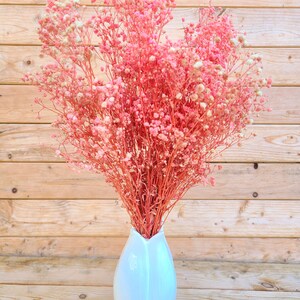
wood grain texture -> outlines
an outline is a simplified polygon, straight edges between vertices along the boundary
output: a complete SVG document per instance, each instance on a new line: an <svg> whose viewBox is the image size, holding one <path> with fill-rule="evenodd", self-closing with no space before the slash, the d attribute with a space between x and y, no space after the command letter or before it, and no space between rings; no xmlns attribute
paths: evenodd
<svg viewBox="0 0 300 300"><path fill-rule="evenodd" d="M257 8L250 9L237 8L233 9L227 9L225 13L231 15L234 23L237 29L247 33L247 41L250 46L291 46L295 47L300 46L300 35L298 29L300 25L300 9L271 9L265 10ZM20 6L14 5L7 5L5 6L0 6L0 18L3 24L0 29L0 44L40 44L37 32L38 20L44 10L44 6L36 6L24 5ZM167 34L175 40L183 36L182 25L182 17L186 18L186 22L197 22L198 18L198 8L177 8L173 11L174 19L166 26ZM94 13L92 8L88 8L84 16L89 17Z"/></svg>
<svg viewBox="0 0 300 300"><path fill-rule="evenodd" d="M218 237L213 238L173 237L168 236L167 239L174 259L179 260L190 260L236 262L279 263L300 263L300 238L239 238L235 237L231 238ZM65 237L3 237L2 235L0 245L0 252L2 256L31 256L54 257L87 257L118 258L125 244L127 237L101 237L97 236L91 237L87 236L81 237L77 236Z"/></svg>
<svg viewBox="0 0 300 300"><path fill-rule="evenodd" d="M300 162L300 125L254 125L247 128L245 135L250 137L251 133L257 135L244 141L242 147L235 146L223 152L221 157L216 158L216 161L229 162ZM51 134L58 132L54 128L48 125L0 124L0 161L12 161L16 162L21 161L62 161L64 160L55 156L55 148L58 144L55 140L51 138Z"/></svg>
<svg viewBox="0 0 300 300"><path fill-rule="evenodd" d="M218 262L182 261L175 261L175 266L177 273L177 278L178 288L195 288L218 289L245 290L278 291L295 292L299 292L300 270L299 265L279 264L269 264ZM25 285L38 284L86 286L111 286L113 281L113 275L116 265L117 260L113 259L89 258L52 258L12 257L0 257L0 284L25 284Z"/></svg>
<svg viewBox="0 0 300 300"><path fill-rule="evenodd" d="M300 200L275 200L246 201L240 200L186 200L178 203L173 210L164 226L166 235L172 237L300 237ZM0 200L0 236L7 236L70 236L127 236L131 227L129 218L120 201L107 200Z"/></svg>
<svg viewBox="0 0 300 300"><path fill-rule="evenodd" d="M55 120L54 114L47 110L43 110L40 114L41 118L38 118L38 111L42 108L38 105L34 104L34 98L39 95L38 90L34 87L26 85L0 85L0 123L49 123ZM254 118L254 123L269 124L300 124L300 87L273 87L270 89L265 89L264 93L268 96L269 100L268 105L272 108L271 112L260 113L260 115Z"/></svg>
<svg viewBox="0 0 300 300"><path fill-rule="evenodd" d="M82 299L95 300L113 300L113 291L112 287L104 287L82 286L60 286L48 285L44 286L40 285L28 285L24 286L20 285L0 285L0 294L1 300L67 300L78 300ZM185 294L184 290L182 294Z"/></svg>
<svg viewBox="0 0 300 300"><path fill-rule="evenodd" d="M0 84L21 84L22 80L21 79L25 73L37 71L41 65L49 62L49 58L43 58L40 54L40 46L8 46L2 45L0 48ZM264 64L264 68L263 75L268 76L272 76L274 86L275 85L300 85L300 48L261 48L259 49L253 49L254 52L258 52L263 56ZM95 60L94 64L99 70L99 66ZM98 73L99 78L104 76Z"/></svg>
<svg viewBox="0 0 300 300"><path fill-rule="evenodd" d="M1 182L0 189L0 198L18 198L39 199L43 198L52 199L63 199L67 198L72 199L87 199L91 198L106 199L115 199L117 196L112 187L106 183L101 175L89 173L85 171L78 173L72 172L66 164L58 163L0 163ZM300 171L300 164L283 163L279 164L275 163L259 164L257 170L252 163L231 163L223 164L223 170L215 172L216 183L215 187L205 186L197 186L189 190L183 198L188 199L239 199L244 200L253 199L299 199L300 191L299 179Z"/></svg>
<svg viewBox="0 0 300 300"><path fill-rule="evenodd" d="M300 7L300 3L299 0L214 0L210 3L215 6L234 7L250 7L271 8L275 7L280 8L295 8ZM189 7L208 6L211 0L177 0L176 3L178 7ZM0 0L0 4L12 4L25 5L29 4L34 5L41 4L45 4L46 0ZM91 1L89 0L82 0L81 2L86 5L90 5ZM104 2L101 0L99 0L95 3L100 5Z"/></svg>
<svg viewBox="0 0 300 300"><path fill-rule="evenodd" d="M0 285L0 295L2 300L72 300L76 299L103 300L113 300L113 291L112 287L81 286L77 286L31 285L24 286L22 285ZM243 300L249 299L256 300L265 300L269 299L278 300L300 299L300 292L282 292L260 291L215 290L197 289L177 289L177 299L180 300Z"/></svg>

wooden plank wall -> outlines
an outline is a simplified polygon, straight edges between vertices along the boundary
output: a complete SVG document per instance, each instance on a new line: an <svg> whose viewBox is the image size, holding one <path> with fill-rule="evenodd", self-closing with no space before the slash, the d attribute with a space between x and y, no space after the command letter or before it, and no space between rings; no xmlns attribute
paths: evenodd
<svg viewBox="0 0 300 300"><path fill-rule="evenodd" d="M264 72L273 77L274 85L268 93L273 111L259 116L249 130L258 135L245 143L241 149L236 147L225 153L218 162L223 165L223 170L216 174L217 184L216 188L196 187L189 191L182 202L177 205L165 226L165 230L175 261L178 279L178 299L187 300L212 299L227 300L240 299L300 299L300 92L300 0L214 0L213 4L224 7L226 13L233 15L236 26L248 32L247 39L250 47L264 56L265 65ZM63 161L54 157L50 137L52 130L49 124L54 116L45 111L41 120L36 118L37 107L32 104L36 91L31 87L22 84L21 77L23 73L36 69L46 60L38 55L40 46L36 31L36 24L44 4L44 0L0 0L0 300L32 299L65 300L85 299L94 300L112 300L112 284L114 269L130 228L129 220L111 187L104 182L102 177L87 173L73 173ZM189 20L195 19L197 7L208 5L208 0L178 0L178 7L175 11L175 18L167 30L175 37L180 35L180 20L183 15Z"/></svg>

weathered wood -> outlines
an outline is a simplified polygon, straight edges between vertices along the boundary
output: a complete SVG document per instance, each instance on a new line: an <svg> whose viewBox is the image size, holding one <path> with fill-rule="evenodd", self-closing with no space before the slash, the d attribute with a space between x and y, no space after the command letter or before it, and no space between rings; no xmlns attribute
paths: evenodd
<svg viewBox="0 0 300 300"><path fill-rule="evenodd" d="M12 45L21 44L32 45L41 44L37 32L38 22L44 10L44 6L34 6L24 5L20 6L16 5L7 5L3 6L0 6L0 17L3 21L3 25L0 30L0 44L14 44ZM193 22L197 20L198 14L198 9L176 8L173 12L174 18L171 22L167 24L165 28L168 35L175 39L183 36L181 17L185 17L187 22ZM87 19L91 17L94 13L94 8L91 7L86 9L84 13L84 18ZM94 35L93 43L97 44L97 39Z"/></svg>
<svg viewBox="0 0 300 300"><path fill-rule="evenodd" d="M226 14L232 15L234 23L237 29L247 32L247 41L250 46L300 46L300 36L297 29L300 25L300 9L259 9L255 8L251 9L227 9ZM3 24L0 29L0 44L40 44L37 32L38 21L44 9L44 6L33 6L27 5L23 6L13 5L7 5L5 6L0 6L0 18ZM166 27L168 35L175 39L183 36L181 20L183 16L187 22L197 22L198 18L198 8L178 8L173 11L174 19ZM94 12L93 8L88 8L84 15L89 18Z"/></svg>
<svg viewBox="0 0 300 300"><path fill-rule="evenodd" d="M113 300L113 291L112 287L81 286L73 286L35 285L0 285L0 294L1 300L76 300L84 299L93 300ZM182 292L185 294L185 291Z"/></svg>
<svg viewBox="0 0 300 300"><path fill-rule="evenodd" d="M189 237L183 238L166 236L174 259L179 260L223 261L239 262L276 263L300 263L300 238L197 238ZM1 237L0 246L0 252L2 256L17 256L68 257L87 257L118 258L125 244L127 237L90 237L86 236L82 237L30 237Z"/></svg>
<svg viewBox="0 0 300 300"><path fill-rule="evenodd" d="M42 108L38 105L34 104L34 99L38 94L37 88L26 85L0 85L0 122L11 123L48 123L54 121L55 117L54 114L47 110L43 110L40 114L41 118L38 120L38 111ZM300 87L273 87L264 91L269 98L268 106L273 107L271 112L262 113L257 117L254 118L254 123L273 124L271 123L290 124L288 123L296 124L296 123L300 124L300 103L299 99L300 91Z"/></svg>
<svg viewBox="0 0 300 300"><path fill-rule="evenodd" d="M294 123L298 123L300 120L300 103L299 99L300 95L300 90L296 87L273 87L265 91L265 94L268 96L269 100L267 105L272 108L272 112L266 112L260 113L259 117L255 117L255 123L279 123L283 124ZM47 116L47 112L45 112L45 116Z"/></svg>
<svg viewBox="0 0 300 300"><path fill-rule="evenodd" d="M300 237L300 200L262 200L258 201L226 200L186 200L178 203L169 216L165 225L166 235L173 237ZM112 200L0 200L0 236L7 236L82 236L127 236L130 229L130 221L125 209L121 209L121 202Z"/></svg>
<svg viewBox="0 0 300 300"><path fill-rule="evenodd" d="M2 45L0 48L0 84L18 84L23 83L21 79L25 73L30 72L37 71L41 65L49 62L49 58L41 57L40 52L40 46L6 46ZM264 58L264 75L269 77L272 76L274 85L300 85L300 48L259 48L252 51L262 54ZM100 70L99 66L99 62L94 61L95 67ZM96 74L99 78L103 78L103 74Z"/></svg>
<svg viewBox="0 0 300 300"><path fill-rule="evenodd" d="M44 198L51 199L55 198L62 199L88 199L92 198L103 199L115 199L117 196L112 187L105 182L102 175L89 173L86 170L79 173L72 172L66 164L58 163L0 163L1 182L0 189L0 198L18 198L39 199ZM216 183L215 187L205 186L196 186L188 191L184 199L239 199L243 200L254 199L299 199L300 191L299 179L300 171L300 164L281 163L281 164L273 163L253 165L249 163L222 164L223 170L215 172Z"/></svg>
<svg viewBox="0 0 300 300"><path fill-rule="evenodd" d="M50 58L44 58L40 53L40 47L28 46L0 46L0 83L23 83L22 79L24 75L28 72L34 72L39 70L41 65L50 62Z"/></svg>
<svg viewBox="0 0 300 300"><path fill-rule="evenodd" d="M284 8L295 8L300 7L299 0L214 0L210 3L215 6L234 7L259 7L264 8L262 7L271 8L275 7ZM211 0L177 0L176 3L178 7L191 7L204 6L208 6ZM47 1L43 0L0 0L0 4L20 4L18 5L30 4L35 5L39 4L43 4ZM90 5L92 1L88 0L82 0L81 2L86 5ZM95 3L100 5L104 2L101 0L99 0Z"/></svg>
<svg viewBox="0 0 300 300"><path fill-rule="evenodd" d="M300 125L256 125L249 126L245 135L249 137L252 132L257 135L244 141L242 147L235 146L223 152L221 157L216 158L216 161L229 162L300 162ZM0 124L0 161L58 161L64 160L55 156L55 148L58 144L55 139L51 139L51 135L57 131L49 125L36 125Z"/></svg>
<svg viewBox="0 0 300 300"><path fill-rule="evenodd" d="M37 87L25 85L0 85L0 122L11 123L48 123L54 121L55 117L53 113L48 110L43 110L41 113L42 119L38 119L38 113L41 109L41 107L34 103L34 99L40 95Z"/></svg>
<svg viewBox="0 0 300 300"><path fill-rule="evenodd" d="M290 292L274 292L266 291L268 292L256 291L240 291L220 290L184 289L178 289L178 299L185 300L247 300L251 299L254 300L265 300L269 299L282 300L296 299L300 299L300 293L294 292L296 293Z"/></svg>
<svg viewBox="0 0 300 300"><path fill-rule="evenodd" d="M113 291L112 287L80 286L76 286L30 285L25 286L21 285L0 285L0 295L2 300L68 300L80 299L99 300L113 300ZM248 291L226 290L184 289L177 289L177 300L239 300L244 299L263 300L272 299L279 300L300 299L300 292L281 292L259 291Z"/></svg>
<svg viewBox="0 0 300 300"><path fill-rule="evenodd" d="M247 290L276 291L281 291L294 292L299 291L300 273L300 265L276 264L236 263L207 262L191 261L175 261L175 265L177 273L178 288L195 288L218 289ZM113 281L113 276L117 261L113 259L85 258L42 258L20 257L0 257L0 284L37 284L41 285L48 284L52 285L111 286Z"/></svg>
<svg viewBox="0 0 300 300"><path fill-rule="evenodd" d="M249 46L299 46L300 37L299 32L293 26L300 27L300 19L297 15L300 11L297 9L227 9L224 13L233 16L233 21L237 29L243 32L246 32L246 39Z"/></svg>

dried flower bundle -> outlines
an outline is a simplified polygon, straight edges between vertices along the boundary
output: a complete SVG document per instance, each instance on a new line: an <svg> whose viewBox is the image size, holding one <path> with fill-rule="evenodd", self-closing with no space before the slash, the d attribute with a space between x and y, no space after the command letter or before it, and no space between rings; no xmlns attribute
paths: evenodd
<svg viewBox="0 0 300 300"><path fill-rule="evenodd" d="M197 184L214 184L210 162L224 150L244 139L243 129L252 122L251 116L266 109L261 89L271 85L271 80L261 77L261 57L243 49L246 40L235 29L229 16L224 15L218 16L212 7L199 10L199 22L185 25L183 37L175 41L169 40L164 28L172 19L172 10L175 6L174 0L105 0L105 6L94 10L94 14L88 18L83 17L87 10L81 8L77 0L48 0L45 14L40 21L39 35L42 43L42 53L52 58L53 62L43 66L39 73L26 75L25 80L37 85L44 94L44 98L39 98L35 101L44 108L53 110L57 116L54 126L60 129L58 154L74 165L104 174L106 180L114 186L131 218L132 226L145 237L149 238L158 232L172 208L188 189ZM45 98L52 101L52 107L45 105Z"/></svg>

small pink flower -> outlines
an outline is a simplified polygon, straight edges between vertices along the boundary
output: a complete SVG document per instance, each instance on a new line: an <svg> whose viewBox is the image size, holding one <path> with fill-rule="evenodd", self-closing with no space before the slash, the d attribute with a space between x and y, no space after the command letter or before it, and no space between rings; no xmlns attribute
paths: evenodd
<svg viewBox="0 0 300 300"><path fill-rule="evenodd" d="M161 133L161 134L158 135L158 138L162 140L167 142L168 140L167 136Z"/></svg>
<svg viewBox="0 0 300 300"><path fill-rule="evenodd" d="M126 157L124 159L125 162L130 161L130 160L132 157L132 153L128 152L127 154L126 152Z"/></svg>
<svg viewBox="0 0 300 300"><path fill-rule="evenodd" d="M150 55L149 61L152 62L156 61L156 57L152 55L151 57Z"/></svg>
<svg viewBox="0 0 300 300"><path fill-rule="evenodd" d="M180 100L184 97L183 96L181 93L177 93L176 95L176 99L179 100Z"/></svg>
<svg viewBox="0 0 300 300"><path fill-rule="evenodd" d="M195 69L199 69L203 66L203 62L202 61L197 61L193 66Z"/></svg>

